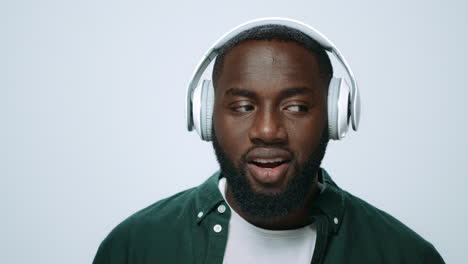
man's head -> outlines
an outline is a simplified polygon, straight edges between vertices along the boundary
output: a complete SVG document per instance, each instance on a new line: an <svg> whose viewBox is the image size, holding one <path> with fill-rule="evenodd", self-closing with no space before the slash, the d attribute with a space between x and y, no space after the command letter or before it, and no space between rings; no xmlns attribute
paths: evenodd
<svg viewBox="0 0 468 264"><path fill-rule="evenodd" d="M300 206L308 194L325 152L328 141L327 112L327 89L332 73L332 67L326 52L311 38L300 32L283 26L268 25L251 29L240 34L223 46L216 60L213 72L213 78L215 89L215 103L213 117L213 145L224 176L228 179L228 188L236 203L245 214L258 219L268 219L286 216Z"/></svg>

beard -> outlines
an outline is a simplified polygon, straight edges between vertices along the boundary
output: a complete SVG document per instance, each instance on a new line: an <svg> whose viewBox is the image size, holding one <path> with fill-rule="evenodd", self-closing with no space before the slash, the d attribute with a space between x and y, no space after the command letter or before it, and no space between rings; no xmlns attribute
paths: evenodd
<svg viewBox="0 0 468 264"><path fill-rule="evenodd" d="M284 146L276 144L258 144L247 150L242 156L237 166L229 159L217 140L216 134L213 127L212 131L213 139L212 143L218 161L220 165L222 175L226 178L228 186L236 203L244 213L253 219L258 220L270 220L285 217L298 208L305 202L320 167L321 162L325 154L327 145L329 140L328 133L328 129L325 128L318 146L312 151L305 163L301 165L294 163L294 171L295 175L289 180L284 191L277 193L264 193L256 191L249 182L246 175L246 168L247 164L246 157L247 153L251 150L258 147L263 147L280 148L290 152L293 157L291 166L295 160L296 155Z"/></svg>

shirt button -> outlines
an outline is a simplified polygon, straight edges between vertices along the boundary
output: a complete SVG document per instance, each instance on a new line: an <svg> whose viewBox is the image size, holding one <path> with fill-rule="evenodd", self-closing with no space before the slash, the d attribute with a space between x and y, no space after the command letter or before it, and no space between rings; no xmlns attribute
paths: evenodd
<svg viewBox="0 0 468 264"><path fill-rule="evenodd" d="M219 205L217 209L220 214L221 212L221 214L225 212L226 210L226 206L222 204L220 205Z"/></svg>
<svg viewBox="0 0 468 264"><path fill-rule="evenodd" d="M339 223L339 221L337 217L334 218L334 223L337 224Z"/></svg>
<svg viewBox="0 0 468 264"><path fill-rule="evenodd" d="M213 227L214 232L218 233L221 232L222 228L221 225L217 224Z"/></svg>
<svg viewBox="0 0 468 264"><path fill-rule="evenodd" d="M201 211L200 211L197 216L199 218L201 218L203 216L203 212Z"/></svg>

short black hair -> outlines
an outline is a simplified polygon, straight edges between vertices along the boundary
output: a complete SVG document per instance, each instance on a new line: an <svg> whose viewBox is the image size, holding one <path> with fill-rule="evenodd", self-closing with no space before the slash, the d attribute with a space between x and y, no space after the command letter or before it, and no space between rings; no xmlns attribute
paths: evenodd
<svg viewBox="0 0 468 264"><path fill-rule="evenodd" d="M316 41L307 35L300 31L286 26L271 24L254 27L240 33L220 47L214 64L212 76L213 83L216 87L216 82L222 71L224 58L229 51L236 46L246 41L255 40L265 40L287 42L295 42L317 56L319 66L320 74L328 84L333 74L333 67L325 49Z"/></svg>

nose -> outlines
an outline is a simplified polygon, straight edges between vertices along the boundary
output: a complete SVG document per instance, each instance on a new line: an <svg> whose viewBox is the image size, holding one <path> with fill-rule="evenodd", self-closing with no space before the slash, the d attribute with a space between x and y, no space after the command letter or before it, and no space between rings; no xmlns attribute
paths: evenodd
<svg viewBox="0 0 468 264"><path fill-rule="evenodd" d="M280 113L271 109L258 109L256 113L252 124L249 130L249 137L251 142L255 144L279 144L287 142L288 137L287 132L284 126L282 118Z"/></svg>

